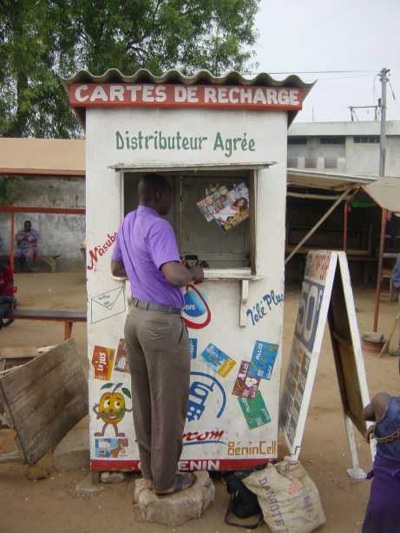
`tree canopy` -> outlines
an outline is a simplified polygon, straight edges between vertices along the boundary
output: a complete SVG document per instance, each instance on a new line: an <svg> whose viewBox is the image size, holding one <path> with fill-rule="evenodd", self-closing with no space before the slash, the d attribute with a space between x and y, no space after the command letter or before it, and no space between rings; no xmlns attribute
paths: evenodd
<svg viewBox="0 0 400 533"><path fill-rule="evenodd" d="M113 66L128 76L143 67L158 75L173 67L189 75L200 69L207 69L217 76L234 69L246 74L253 56L252 49L256 39L254 21L260 0L96 0L1 0L0 6L0 135L12 137L67 138L81 134L80 126L71 111L59 77L68 77L83 68L98 76Z"/></svg>

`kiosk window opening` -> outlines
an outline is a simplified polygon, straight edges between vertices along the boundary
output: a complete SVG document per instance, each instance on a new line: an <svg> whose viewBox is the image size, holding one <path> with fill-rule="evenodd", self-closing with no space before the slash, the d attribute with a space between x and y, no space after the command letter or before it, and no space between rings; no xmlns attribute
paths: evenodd
<svg viewBox="0 0 400 533"><path fill-rule="evenodd" d="M210 269L249 269L255 274L254 258L255 254L254 246L255 208L254 196L255 171L251 169L207 171L167 171L163 169L161 173L169 179L174 197L173 208L166 218L173 226L177 236L180 252L192 261L194 257L206 263ZM133 172L125 171L123 175L123 203L124 215L138 206L137 184L144 172Z"/></svg>

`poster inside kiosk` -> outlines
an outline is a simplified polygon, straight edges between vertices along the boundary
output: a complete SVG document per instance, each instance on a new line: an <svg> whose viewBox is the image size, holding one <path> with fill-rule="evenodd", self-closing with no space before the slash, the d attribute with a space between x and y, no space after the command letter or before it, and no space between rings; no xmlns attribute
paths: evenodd
<svg viewBox="0 0 400 533"><path fill-rule="evenodd" d="M328 322L345 421L345 426L350 449L352 466L348 471L349 476L353 478L364 477L359 464L353 429L353 424L363 435L366 429L361 410L369 401L369 396L348 266L345 252L317 251L308 253L290 359L285 381L280 409L280 426L283 431L291 456L297 459L299 456L313 387L316 375L326 321Z"/></svg>

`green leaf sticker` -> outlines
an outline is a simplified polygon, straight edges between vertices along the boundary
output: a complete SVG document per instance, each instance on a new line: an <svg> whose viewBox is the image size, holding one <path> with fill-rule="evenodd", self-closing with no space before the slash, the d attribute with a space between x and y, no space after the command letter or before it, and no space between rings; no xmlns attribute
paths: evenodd
<svg viewBox="0 0 400 533"><path fill-rule="evenodd" d="M122 391L125 395L131 399L132 398L130 390L125 387L124 388L123 386Z"/></svg>

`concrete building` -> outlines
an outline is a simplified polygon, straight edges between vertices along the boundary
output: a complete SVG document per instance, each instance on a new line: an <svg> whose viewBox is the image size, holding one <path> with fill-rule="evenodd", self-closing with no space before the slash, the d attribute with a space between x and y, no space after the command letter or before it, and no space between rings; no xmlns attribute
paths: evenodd
<svg viewBox="0 0 400 533"><path fill-rule="evenodd" d="M295 123L290 126L288 140L288 167L292 168L323 171L335 173L344 173L354 175L379 176L380 130L380 121L368 122L327 122ZM388 121L386 125L386 136L387 140L386 155L385 176L400 176L400 121Z"/></svg>
<svg viewBox="0 0 400 533"><path fill-rule="evenodd" d="M295 123L289 128L287 163L289 176L291 168L298 173L298 182L302 175L313 174L322 178L329 175L355 176L376 178L379 174L380 154L380 122L335 122ZM302 248L287 269L287 275L301 260L301 256L309 249L327 248L342 249L344 245L344 233L346 233L346 247L352 273L356 279L358 270L362 269L364 282L368 277L372 281L376 279L381 222L381 209L367 198L361 201L350 198L338 205L335 209ZM307 188L307 180L304 178L304 186L291 187L289 179L288 184L286 235L287 255L304 238L333 203L339 191L329 191L323 185L322 179L320 190ZM386 154L385 175L400 178L400 120L386 123ZM400 220L396 217L390 217L386 228L387 234L387 251L391 257L400 251ZM297 269L301 277L303 269ZM369 277L366 267L368 262ZM385 265L390 269L391 264Z"/></svg>
<svg viewBox="0 0 400 533"><path fill-rule="evenodd" d="M80 140L0 138L0 176L10 184L10 197L7 207L5 199L0 206L0 233L1 245L0 254L2 258L10 254L15 233L22 228L25 220L31 220L32 226L41 234L40 252L41 256L57 257L57 270L83 269L84 259L81 248L85 235L85 140ZM48 265L38 265L38 267L48 269Z"/></svg>

